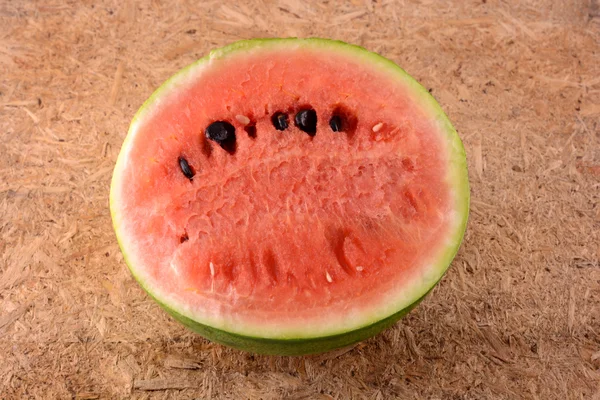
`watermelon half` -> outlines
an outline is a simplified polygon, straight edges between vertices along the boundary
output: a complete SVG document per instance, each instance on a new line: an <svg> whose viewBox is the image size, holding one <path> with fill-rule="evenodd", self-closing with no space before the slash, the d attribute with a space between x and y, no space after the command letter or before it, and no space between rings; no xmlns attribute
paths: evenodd
<svg viewBox="0 0 600 400"><path fill-rule="evenodd" d="M353 45L322 39L270 39L241 41L215 51L174 75L147 100L133 119L116 164L111 187L110 204L114 227L126 263L143 288L172 316L210 340L253 352L273 354L309 354L350 345L380 332L411 310L440 280L458 250L465 230L469 206L469 190L465 152L459 137L439 105L423 87L391 61Z"/></svg>

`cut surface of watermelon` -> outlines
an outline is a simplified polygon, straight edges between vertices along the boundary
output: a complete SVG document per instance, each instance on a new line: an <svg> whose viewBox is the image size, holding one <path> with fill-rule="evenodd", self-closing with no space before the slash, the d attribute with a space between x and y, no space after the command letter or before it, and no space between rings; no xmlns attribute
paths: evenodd
<svg viewBox="0 0 600 400"><path fill-rule="evenodd" d="M465 154L461 141L438 104L425 89L391 61L356 46L323 39L274 39L243 41L215 51L175 75L151 96L134 117L114 170L110 200L114 228L129 269L147 292L175 317L209 339L251 351L280 354L299 354L319 352L357 342L394 323L434 287L450 264L461 243L468 215L469 193Z"/></svg>

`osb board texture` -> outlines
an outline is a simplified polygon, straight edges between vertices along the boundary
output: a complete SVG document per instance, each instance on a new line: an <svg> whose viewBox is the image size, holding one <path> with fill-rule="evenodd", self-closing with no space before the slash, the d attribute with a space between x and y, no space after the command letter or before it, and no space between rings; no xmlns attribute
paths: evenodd
<svg viewBox="0 0 600 400"><path fill-rule="evenodd" d="M0 1L0 399L122 399L379 399L402 398L458 399L600 399L600 7L597 1L365 1L305 3L301 0L225 2L32 1ZM472 211L464 244L443 281L413 313L389 330L353 348L318 356L296 357L255 356L210 343L177 324L143 293L127 271L112 231L108 205L110 174L135 109L171 74L215 48L245 37L324 36L362 45L396 61L432 91L457 128L466 146L472 187Z"/></svg>

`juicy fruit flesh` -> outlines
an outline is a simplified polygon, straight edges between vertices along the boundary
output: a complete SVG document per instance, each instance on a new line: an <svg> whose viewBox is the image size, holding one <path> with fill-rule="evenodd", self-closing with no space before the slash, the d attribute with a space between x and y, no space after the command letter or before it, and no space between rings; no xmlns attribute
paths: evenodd
<svg viewBox="0 0 600 400"><path fill-rule="evenodd" d="M312 320L321 309L351 313L351 308L377 307L383 293L402 286L431 260L447 235L452 207L446 176L447 160L435 126L424 116L399 84L381 85L382 77L347 58L309 51L244 57L207 71L189 88L169 98L158 111L145 119L127 157L137 167L126 169L121 183L123 211L129 217L123 229L139 243L136 258L145 268L144 275L200 314L229 315L233 318L264 323L268 316L286 315L280 322ZM311 137L292 124L283 132L274 128L271 115L282 110L293 114L307 107L314 109L318 117L316 135ZM203 130L214 120L228 120L236 129L236 151L232 154L204 138ZM329 123L336 110L344 109L346 131L334 133ZM184 175L177 161L183 156L196 173L191 181ZM255 137L248 136L236 115L247 116L255 128Z"/></svg>

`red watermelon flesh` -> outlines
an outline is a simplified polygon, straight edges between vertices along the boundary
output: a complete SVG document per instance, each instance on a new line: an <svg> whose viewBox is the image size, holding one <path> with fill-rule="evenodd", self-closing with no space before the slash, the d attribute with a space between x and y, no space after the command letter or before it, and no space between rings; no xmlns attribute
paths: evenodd
<svg viewBox="0 0 600 400"><path fill-rule="evenodd" d="M439 116L428 95L414 81L394 76L387 65L348 51L297 41L284 45L264 44L213 56L185 72L145 106L134 121L115 170L111 199L115 227L131 270L149 292L163 304L190 319L226 332L262 338L297 339L326 336L352 331L393 314L423 296L443 274L462 238L468 203L464 154L447 120ZM227 121L235 127L235 148L227 151L204 136L205 128L215 121ZM318 120L314 137L294 125L294 116L302 109L315 109ZM279 112L289 115L289 128L277 131L271 118ZM333 115L340 117L342 132L334 132L329 123ZM183 173L179 159L185 159L194 175L191 180Z"/></svg>

